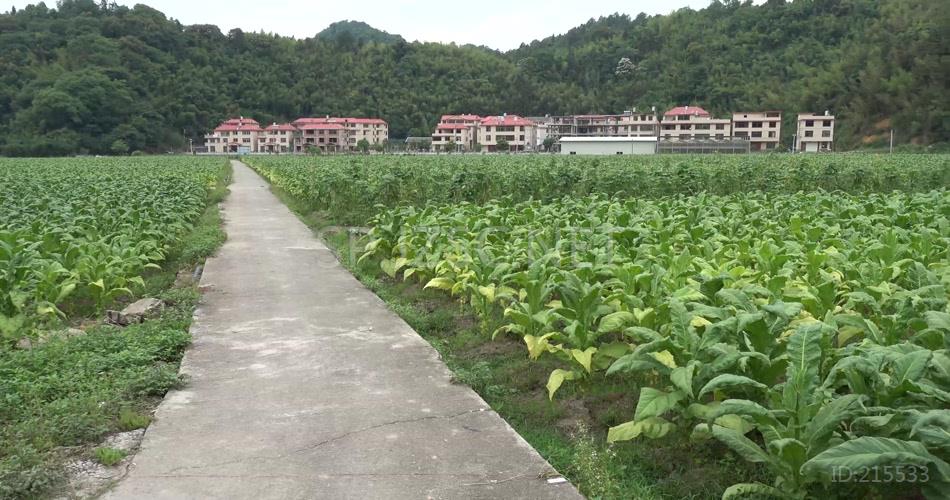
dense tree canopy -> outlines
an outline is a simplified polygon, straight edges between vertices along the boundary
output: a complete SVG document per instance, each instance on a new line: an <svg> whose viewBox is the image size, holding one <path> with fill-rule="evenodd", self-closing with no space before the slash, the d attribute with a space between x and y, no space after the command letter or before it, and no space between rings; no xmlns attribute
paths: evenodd
<svg viewBox="0 0 950 500"><path fill-rule="evenodd" d="M718 114L744 110L783 110L786 114L785 140L793 132L793 112L831 110L839 117L838 148L880 143L892 126L900 141L929 144L950 141L950 25L942 0L770 0L761 5L735 1L714 2L702 11L684 9L667 16L614 16L593 20L568 32L504 53L481 47L412 42L373 29L362 23L339 23L319 36L303 40L234 30L226 34L211 25L184 26L147 6L126 7L92 0L63 0L55 10L41 4L0 15L0 153L11 155L49 155L181 148L227 116L246 115L267 123L309 115L379 116L389 121L392 137L428 135L441 114L467 112L486 114L508 112L530 115L621 111L635 107L664 109L676 104L699 104Z"/></svg>

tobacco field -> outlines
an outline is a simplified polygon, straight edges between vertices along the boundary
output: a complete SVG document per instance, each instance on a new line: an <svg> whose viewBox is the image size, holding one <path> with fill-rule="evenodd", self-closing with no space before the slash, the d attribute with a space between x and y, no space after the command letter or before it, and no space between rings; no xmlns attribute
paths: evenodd
<svg viewBox="0 0 950 500"><path fill-rule="evenodd" d="M58 324L70 310L99 312L119 297L130 296L144 287L143 274L163 261L169 248L191 227L191 223L205 208L207 197L226 167L223 159L178 157L115 158L0 159L0 338L5 345L11 345L24 335L32 335L39 329Z"/></svg>
<svg viewBox="0 0 950 500"><path fill-rule="evenodd" d="M560 388L611 377L628 378L639 386L637 405L627 422L609 428L608 442L660 439L673 434L698 442L717 440L742 459L765 468L771 481L735 484L724 491L722 497L790 498L880 496L895 484L929 498L943 498L950 484L950 203L947 156L798 156L610 158L481 157L401 158L254 158L251 163L273 184L341 220L360 223L370 213L362 260L378 262L381 273L449 294L472 307L485 335L520 337L529 358L558 360L546 383L549 398L556 399ZM886 481L862 482L854 475L871 472L889 474Z"/></svg>

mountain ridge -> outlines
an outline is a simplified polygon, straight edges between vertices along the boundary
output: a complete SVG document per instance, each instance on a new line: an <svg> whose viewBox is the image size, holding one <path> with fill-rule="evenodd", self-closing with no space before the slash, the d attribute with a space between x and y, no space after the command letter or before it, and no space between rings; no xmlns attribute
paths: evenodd
<svg viewBox="0 0 950 500"><path fill-rule="evenodd" d="M837 149L883 145L891 127L897 144L930 144L950 142L950 69L941 62L950 49L950 38L939 0L771 0L759 5L737 1L715 2L700 10L682 9L667 15L614 15L591 20L565 33L526 43L508 52L468 45L410 42L359 21L340 21L307 40L234 29L224 34L214 25L186 26L145 5L126 7L86 0L62 0L55 9L38 4L0 15L0 150L3 155L46 155L165 150L186 147L189 139L201 144L202 135L226 117L244 115L266 122L285 122L301 116L378 116L390 122L390 137L429 135L440 115L456 113L542 115L546 114L617 113L631 108L664 110L677 105L700 105L720 117L732 111L777 110L784 112L782 142L789 145L796 113L829 110L838 117Z"/></svg>
<svg viewBox="0 0 950 500"><path fill-rule="evenodd" d="M340 20L332 23L326 28L318 33L315 37L335 41L339 41L341 37L347 38L351 38L354 43L376 42L377 43L394 43L405 40L401 35L389 33L378 29L362 21L354 20Z"/></svg>

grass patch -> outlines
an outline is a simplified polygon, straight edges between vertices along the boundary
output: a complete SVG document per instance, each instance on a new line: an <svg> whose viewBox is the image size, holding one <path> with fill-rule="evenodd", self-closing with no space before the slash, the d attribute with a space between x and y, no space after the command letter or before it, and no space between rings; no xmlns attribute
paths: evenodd
<svg viewBox="0 0 950 500"><path fill-rule="evenodd" d="M190 339L188 328L198 296L196 290L184 289L163 294L162 298L174 303L159 319L121 329L105 324L88 329L85 335L67 338L58 337L30 350L9 350L0 352L0 418L0 499L36 497L60 484L62 479L61 461L68 452L62 447L75 447L97 442L107 434L126 429L131 422L120 418L122 412L134 407L138 413L148 412L168 390L179 385L178 362Z"/></svg>
<svg viewBox="0 0 950 500"><path fill-rule="evenodd" d="M164 300L168 305L159 318L124 328L98 324L85 328L85 334L74 336L52 336L50 340L27 350L12 349L0 350L0 499L36 498L46 496L64 483L63 461L111 433L147 427L151 420L149 415L166 392L182 383L178 373L180 359L191 338L188 331L199 295L195 287L171 288L178 270L191 269L217 249L225 238L217 203L225 197L230 176L229 166L209 198L208 207L193 228L171 252L162 270L146 276L146 294ZM100 447L92 453L100 463L111 465L125 457L122 451ZM77 323L84 318L70 318Z"/></svg>
<svg viewBox="0 0 950 500"><path fill-rule="evenodd" d="M661 440L639 440L608 445L606 441L607 428L632 419L639 391L636 381L608 378L600 374L590 380L564 384L553 401L549 401L545 386L549 373L556 368L564 368L551 358L529 361L524 344L517 338L501 336L493 341L483 333L471 308L454 300L441 291L423 290L419 284L392 280L380 271L377 262L366 261L356 264L359 253L357 239L351 232L334 227L327 214L310 210L281 190L272 186L272 191L307 224L324 239L340 260L361 282L375 293L435 348L452 371L456 382L470 386L549 462L591 499L719 499L726 488L737 482L768 481L765 471L737 458L716 440L695 444L676 432Z"/></svg>
<svg viewBox="0 0 950 500"><path fill-rule="evenodd" d="M118 428L123 431L129 431L146 428L151 422L151 417L127 408L120 411L118 418Z"/></svg>
<svg viewBox="0 0 950 500"><path fill-rule="evenodd" d="M94 454L96 460L103 465L108 466L114 466L128 455L125 451L107 447L102 447L95 449Z"/></svg>

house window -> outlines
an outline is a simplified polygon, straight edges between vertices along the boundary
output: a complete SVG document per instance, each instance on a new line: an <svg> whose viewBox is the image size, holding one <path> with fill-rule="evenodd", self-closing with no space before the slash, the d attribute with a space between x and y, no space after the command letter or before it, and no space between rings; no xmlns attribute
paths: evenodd
<svg viewBox="0 0 950 500"><path fill-rule="evenodd" d="M724 130L724 124L717 124L716 126L716 130Z"/></svg>
<svg viewBox="0 0 950 500"><path fill-rule="evenodd" d="M751 126L753 127L751 128L762 128L762 122L752 122Z"/></svg>
<svg viewBox="0 0 950 500"><path fill-rule="evenodd" d="M759 131L755 131L751 133L751 136L755 138L760 138L762 137L762 133Z"/></svg>
<svg viewBox="0 0 950 500"><path fill-rule="evenodd" d="M829 130L823 130L822 133L822 137L831 137L831 131Z"/></svg>
<svg viewBox="0 0 950 500"><path fill-rule="evenodd" d="M813 127L814 125L814 120L806 120L805 122L805 126L808 127Z"/></svg>
<svg viewBox="0 0 950 500"><path fill-rule="evenodd" d="M813 137L813 131L809 130L806 130L804 136L807 137Z"/></svg>
<svg viewBox="0 0 950 500"><path fill-rule="evenodd" d="M829 120L827 120L823 122L823 126L826 127L830 127L832 126L832 122Z"/></svg>
<svg viewBox="0 0 950 500"><path fill-rule="evenodd" d="M736 128L744 128L747 126L747 122L736 122L735 125Z"/></svg>
<svg viewBox="0 0 950 500"><path fill-rule="evenodd" d="M769 128L776 128L778 124L778 122L770 122L769 126L771 127Z"/></svg>
<svg viewBox="0 0 950 500"><path fill-rule="evenodd" d="M770 132L772 131L768 132L768 137L771 138L775 138L776 136L775 132Z"/></svg>
<svg viewBox="0 0 950 500"><path fill-rule="evenodd" d="M525 136L524 135L520 135L520 136L519 140L523 142L525 140Z"/></svg>

